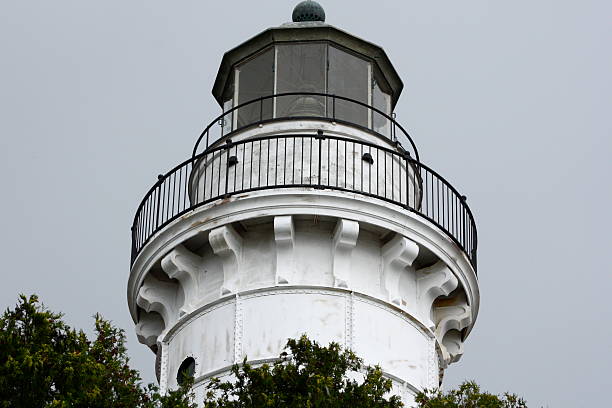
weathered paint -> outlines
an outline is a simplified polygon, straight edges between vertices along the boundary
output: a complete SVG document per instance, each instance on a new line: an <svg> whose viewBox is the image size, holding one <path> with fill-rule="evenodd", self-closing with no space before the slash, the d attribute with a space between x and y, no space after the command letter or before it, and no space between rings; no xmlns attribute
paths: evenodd
<svg viewBox="0 0 612 408"><path fill-rule="evenodd" d="M348 192L301 187L293 189L275 189L237 194L200 207L176 220L154 235L141 251L133 264L128 287L128 301L140 342L160 351L160 385L163 390L176 387L177 370L186 357L196 359L195 395L202 396L207 382L213 376L227 378L230 367L246 358L255 363L273 360L281 351L288 338L304 334L324 344L334 341L354 350L370 364L379 364L387 377L393 381L393 390L410 405L419 389L437 387L448 364L458 361L463 352L463 341L473 326L478 313L479 293L475 272L463 251L438 227L416 214L382 200ZM318 130L390 148L388 141L349 126L312 120L276 122L248 129L233 136L236 141L269 134L312 134ZM202 170L211 163L201 162L191 175L192 191L203 191ZM398 164L400 182L409 183L414 191L419 190L413 174ZM273 169L290 164L268 159L264 162L254 162L252 166ZM393 191L406 190L406 184L375 186ZM217 176L225 179L226 163L222 162ZM236 174L236 180L248 181L253 175ZM347 155L362 153L347 148ZM292 157L296 146L286 152ZM360 165L356 178L363 176ZM344 149L337 157L343 161Z"/></svg>

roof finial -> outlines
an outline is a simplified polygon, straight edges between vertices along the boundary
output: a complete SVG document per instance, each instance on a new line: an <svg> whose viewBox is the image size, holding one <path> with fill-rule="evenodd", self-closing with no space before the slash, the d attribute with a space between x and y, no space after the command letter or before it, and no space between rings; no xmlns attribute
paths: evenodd
<svg viewBox="0 0 612 408"><path fill-rule="evenodd" d="M300 2L293 10L292 18L293 22L306 22L310 21L321 22L325 22L325 12L323 8L320 4L315 1L309 0Z"/></svg>

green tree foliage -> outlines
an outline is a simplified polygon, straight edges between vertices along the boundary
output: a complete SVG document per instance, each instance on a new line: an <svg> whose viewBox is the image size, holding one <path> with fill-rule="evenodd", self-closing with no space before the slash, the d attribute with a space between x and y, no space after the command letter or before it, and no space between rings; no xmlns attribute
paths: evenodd
<svg viewBox="0 0 612 408"><path fill-rule="evenodd" d="M323 347L303 336L299 340L290 339L279 360L272 365L265 364L255 369L245 361L240 365L234 365L231 372L235 378L231 381L223 382L216 379L211 382L204 404L204 408L261 408L265 407L286 408L397 408L403 406L398 396L385 397L391 390L391 381L384 378L379 367L364 366L362 360L349 350L342 350L338 344L332 343L327 347ZM362 373L359 380L347 378L352 373Z"/></svg>
<svg viewBox="0 0 612 408"><path fill-rule="evenodd" d="M380 368L367 366L351 351L342 349L338 344L332 343L327 347L323 347L303 336L297 340L289 340L278 361L272 365L264 364L256 368L248 364L245 359L242 365L234 365L232 369L233 379L225 382L215 379L211 382L205 401L204 408L254 408L264 407L287 408L374 408L379 407L392 408L403 407L398 396L391 396L391 381L384 378ZM473 382L466 382L457 389L446 392L438 390L426 391L417 395L415 408L526 408L526 403L515 395L505 394L501 397L484 392ZM352 373L365 373L357 381Z"/></svg>
<svg viewBox="0 0 612 408"><path fill-rule="evenodd" d="M138 372L129 367L124 332L99 316L95 316L95 339L89 340L83 332L72 329L62 321L62 315L50 312L40 304L36 296L21 296L15 310L7 310L0 318L0 408L196 408L191 391L194 379L188 378L180 389L161 395L157 387L151 384L144 386ZM203 408L398 408L403 406L398 396L391 396L391 381L383 377L381 369L364 365L362 360L349 350L344 350L335 342L324 348L304 336L296 340L290 340L277 362L254 367L245 362L232 368L233 380L224 382L214 378L210 384ZM526 408L525 402L514 395L506 394L501 397L484 392L473 382L466 382L456 390L444 392L438 390L426 391L416 396L417 408Z"/></svg>
<svg viewBox="0 0 612 408"><path fill-rule="evenodd" d="M22 296L14 310L7 310L0 318L0 407L5 408L106 408L110 407L123 408L191 408L187 389L182 389L162 397L154 385L143 386L138 372L129 367L124 332L99 316L95 316L95 339L91 342L82 331L73 330L62 321L62 315L50 312L41 305L36 296Z"/></svg>
<svg viewBox="0 0 612 408"><path fill-rule="evenodd" d="M438 390L426 391L417 395L416 400L418 404L418 408L526 408L527 406L524 400L513 394L506 393L502 397L485 392L481 392L480 387L474 382L464 382L458 389L445 392Z"/></svg>

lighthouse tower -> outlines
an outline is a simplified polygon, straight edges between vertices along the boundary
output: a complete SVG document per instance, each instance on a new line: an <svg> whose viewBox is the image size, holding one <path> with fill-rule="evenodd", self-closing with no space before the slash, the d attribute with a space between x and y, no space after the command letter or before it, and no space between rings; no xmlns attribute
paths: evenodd
<svg viewBox="0 0 612 408"><path fill-rule="evenodd" d="M132 228L132 257L127 298L139 340L156 354L156 373L162 390L176 388L183 374L194 376L196 397L200 400L211 377L227 378L231 366L247 357L254 365L277 358L287 340L304 334L324 345L333 341L353 350L369 364L378 364L394 385L393 391L409 404L418 390L440 386L447 365L459 361L480 307L476 268L476 226L465 197L442 176L422 162L413 139L395 119L393 111L404 84L382 48L325 23L325 14L318 2L304 1L295 8L292 22L266 30L224 54L212 92L223 110L197 139L191 156L158 178L138 207Z"/></svg>

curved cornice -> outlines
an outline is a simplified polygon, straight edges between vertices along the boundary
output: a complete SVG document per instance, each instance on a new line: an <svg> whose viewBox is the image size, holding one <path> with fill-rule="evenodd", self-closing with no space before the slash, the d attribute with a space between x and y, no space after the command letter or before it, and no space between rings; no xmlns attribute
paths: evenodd
<svg viewBox="0 0 612 408"><path fill-rule="evenodd" d="M178 219L156 234L142 250L132 266L128 286L128 304L133 320L137 323L137 308L136 301L139 290L149 270L176 246L201 233L228 224L254 218L299 214L308 214L343 218L377 226L402 235L426 247L448 266L455 275L464 289L471 309L472 321L467 330L469 334L478 314L480 297L476 274L464 252L442 231L431 222L398 206L355 194L341 192L300 189L285 189L241 194L199 208Z"/></svg>

